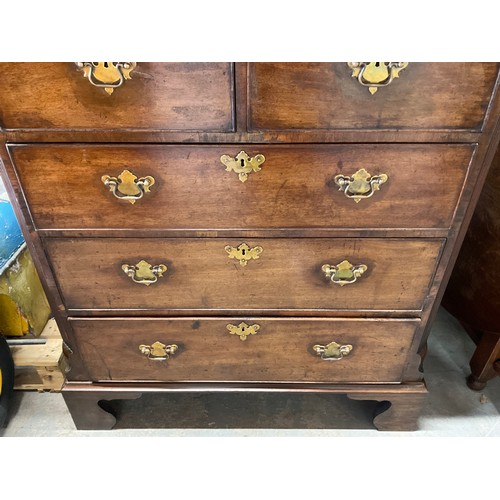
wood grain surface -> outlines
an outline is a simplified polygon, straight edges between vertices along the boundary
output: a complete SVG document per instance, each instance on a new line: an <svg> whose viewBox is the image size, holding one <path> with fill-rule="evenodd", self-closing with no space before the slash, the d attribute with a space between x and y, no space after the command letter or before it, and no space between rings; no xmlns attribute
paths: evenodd
<svg viewBox="0 0 500 500"><path fill-rule="evenodd" d="M196 229L200 230L244 228L449 228L466 176L474 145L354 145L262 146L240 145L196 146L40 145L11 147L12 156L35 224L38 229ZM153 176L156 181L150 192L133 205L126 201L116 199L100 179L104 175L117 176L125 169L129 169L138 177ZM334 180L336 175L351 176L362 167L372 175L386 174L388 179L373 196L357 203L346 197ZM259 172L250 173L246 182L241 182L236 172L227 172L219 158L225 154L234 156L243 149L250 155L263 154L266 159Z"/></svg>
<svg viewBox="0 0 500 500"><path fill-rule="evenodd" d="M250 63L248 72L249 100L249 130L312 129L379 129L390 128L419 130L424 129L459 129L480 130L494 87L499 67L499 63L410 63L390 85L381 88L373 95L352 76L352 72L346 63Z"/></svg>
<svg viewBox="0 0 500 500"><path fill-rule="evenodd" d="M209 131L229 131L233 129L234 92L232 64L227 63L138 63L131 75L131 79L126 81L110 95L101 88L92 85L74 63L0 63L0 126L7 129L102 129L125 128Z"/></svg>
<svg viewBox="0 0 500 500"><path fill-rule="evenodd" d="M251 247L260 246L264 249L258 260L250 260L244 268L236 259L230 259L224 248L228 245L236 247L243 241L230 239L171 239L59 238L46 240L47 255L68 309L214 309L223 308L227 310L285 309L380 310L421 310L439 257L443 240L405 239L346 238L320 239L255 239L244 241ZM354 265L365 264L369 269L354 283L342 286L332 283L321 270L324 264L337 265L346 258ZM165 264L169 270L155 283L147 286L133 282L122 270L122 264L135 265L143 259L152 265Z"/></svg>
<svg viewBox="0 0 500 500"><path fill-rule="evenodd" d="M381 382L400 382L403 368L418 320L329 320L241 318L213 319L207 318L161 319L137 319L71 320L76 339L93 381L228 381L269 381L376 383ZM354 346L351 353L340 361L323 361L311 348L318 343L324 345L333 341ZM178 351L166 361L152 361L139 351L139 345L149 345L156 341L178 345ZM228 332L226 324L238 324L242 321L251 324L258 323L261 327L258 333L243 341Z"/></svg>

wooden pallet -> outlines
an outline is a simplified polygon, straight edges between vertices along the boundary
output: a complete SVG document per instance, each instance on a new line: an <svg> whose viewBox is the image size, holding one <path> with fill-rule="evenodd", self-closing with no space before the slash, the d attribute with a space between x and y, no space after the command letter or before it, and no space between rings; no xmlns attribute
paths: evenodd
<svg viewBox="0 0 500 500"><path fill-rule="evenodd" d="M15 366L15 390L31 390L57 392L61 390L65 379L65 360L62 349L62 339L58 328L54 319L50 319L47 323L40 336L36 338L46 340L45 344L11 346L11 351Z"/></svg>

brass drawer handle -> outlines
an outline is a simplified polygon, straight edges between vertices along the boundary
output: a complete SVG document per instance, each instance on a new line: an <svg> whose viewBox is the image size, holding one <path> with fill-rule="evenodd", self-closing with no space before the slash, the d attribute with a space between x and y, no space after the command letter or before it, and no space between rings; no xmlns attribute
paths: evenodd
<svg viewBox="0 0 500 500"><path fill-rule="evenodd" d="M234 258L238 259L241 266L246 266L249 260L254 259L259 259L260 255L263 251L262 247L258 246L251 248L245 243L242 243L236 248L229 245L225 246L225 250L228 254L228 258L234 259Z"/></svg>
<svg viewBox="0 0 500 500"><path fill-rule="evenodd" d="M245 151L240 151L236 157L232 157L228 155L222 155L220 159L222 163L226 166L226 171L230 172L233 171L239 174L239 180L244 183L248 178L248 174L252 172L257 172L261 170L260 166L265 162L265 158L263 154L258 154L251 158Z"/></svg>
<svg viewBox="0 0 500 500"><path fill-rule="evenodd" d="M119 87L123 84L124 80L131 79L130 73L136 68L136 62L76 62L77 67L83 71L83 76L89 80L92 85L103 88L109 96L113 93L114 89Z"/></svg>
<svg viewBox="0 0 500 500"><path fill-rule="evenodd" d="M323 360L331 361L335 361L340 360L344 357L350 354L353 348L353 345L341 345L335 342L332 342L325 346L321 345L314 345L313 349L319 357L320 356Z"/></svg>
<svg viewBox="0 0 500 500"><path fill-rule="evenodd" d="M339 186L339 191L344 192L345 196L352 199L357 203L363 199L371 197L376 191L380 190L380 185L384 183L388 180L388 176L384 174L373 176L364 169L360 169L351 176L337 175L334 179L335 183Z"/></svg>
<svg viewBox="0 0 500 500"><path fill-rule="evenodd" d="M228 324L226 327L231 335L238 335L241 341L245 341L248 335L256 335L260 328L260 325L257 324L249 325L242 321L239 325Z"/></svg>
<svg viewBox="0 0 500 500"><path fill-rule="evenodd" d="M365 264L353 265L349 261L345 260L337 265L324 264L321 268L327 278L329 278L334 283L342 286L356 282L359 277L369 268Z"/></svg>
<svg viewBox="0 0 500 500"><path fill-rule="evenodd" d="M147 286L157 282L159 277L162 277L167 270L167 266L162 264L153 266L142 259L138 264L134 265L126 264L122 265L122 269L126 275L132 279L136 283L143 284Z"/></svg>
<svg viewBox="0 0 500 500"><path fill-rule="evenodd" d="M150 345L140 345L139 348L140 352L148 357L148 359L156 361L163 361L168 360L170 356L175 354L179 347L175 344L166 345L158 341L157 341Z"/></svg>
<svg viewBox="0 0 500 500"><path fill-rule="evenodd" d="M117 177L112 177L108 175L101 176L101 179L105 186L108 187L115 197L122 200L126 200L133 204L144 196L145 193L150 193L150 188L154 185L155 180L152 176L148 176L139 178L130 171L126 169Z"/></svg>
<svg viewBox="0 0 500 500"><path fill-rule="evenodd" d="M399 73L405 69L409 64L406 62L348 62L347 65L352 71L352 77L357 79L360 84L367 87L369 91L372 95L377 92L378 88L381 87L387 86L392 83L393 79L399 77Z"/></svg>

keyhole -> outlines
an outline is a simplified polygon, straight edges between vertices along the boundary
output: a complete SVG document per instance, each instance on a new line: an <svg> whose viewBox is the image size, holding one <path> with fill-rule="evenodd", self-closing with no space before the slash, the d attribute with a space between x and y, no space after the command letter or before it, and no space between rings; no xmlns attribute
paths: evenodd
<svg viewBox="0 0 500 500"><path fill-rule="evenodd" d="M380 66L380 62L376 62L375 65L375 67L379 67Z"/></svg>
<svg viewBox="0 0 500 500"><path fill-rule="evenodd" d="M108 68L108 62L104 62L104 67L107 68Z"/></svg>
<svg viewBox="0 0 500 500"><path fill-rule="evenodd" d="M245 161L244 159L240 159L240 161L241 167L245 167Z"/></svg>
<svg viewBox="0 0 500 500"><path fill-rule="evenodd" d="M245 256L246 250L244 249L242 249L242 255Z"/></svg>

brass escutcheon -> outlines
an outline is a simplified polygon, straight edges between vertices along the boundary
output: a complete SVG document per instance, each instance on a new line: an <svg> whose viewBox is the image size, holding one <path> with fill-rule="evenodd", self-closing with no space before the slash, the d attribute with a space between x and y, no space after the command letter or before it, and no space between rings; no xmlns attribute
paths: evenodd
<svg viewBox="0 0 500 500"><path fill-rule="evenodd" d="M321 268L327 278L329 278L334 283L342 286L356 282L359 277L369 268L365 264L352 265L349 261L345 260L337 265L324 264Z"/></svg>
<svg viewBox="0 0 500 500"><path fill-rule="evenodd" d="M237 248L230 246L225 246L225 250L228 254L229 258L234 259L234 258L238 259L241 266L246 266L249 260L254 259L259 259L260 255L263 251L262 247L258 246L251 248L245 243L241 243Z"/></svg>
<svg viewBox="0 0 500 500"><path fill-rule="evenodd" d="M119 87L123 84L124 80L131 79L130 73L136 68L136 62L76 62L76 66L83 71L83 76L89 80L92 85L103 88L108 95L112 94L115 88Z"/></svg>
<svg viewBox="0 0 500 500"><path fill-rule="evenodd" d="M251 158L245 151L240 151L236 157L232 157L228 155L222 155L220 159L222 163L226 166L226 171L230 172L233 171L239 174L239 180L244 183L248 178L248 174L252 172L257 172L261 170L260 166L264 163L265 159L264 155L258 154Z"/></svg>
<svg viewBox="0 0 500 500"><path fill-rule="evenodd" d="M325 346L321 345L314 345L313 349L319 357L320 356L323 360L331 361L335 361L340 360L344 357L348 355L352 351L353 347L352 345L341 345L336 342L331 342Z"/></svg>
<svg viewBox="0 0 500 500"><path fill-rule="evenodd" d="M163 277L163 273L167 272L167 266L163 264L153 266L142 259L138 264L132 265L126 264L122 265L122 269L126 275L132 279L136 283L143 284L147 286L157 282L159 277Z"/></svg>
<svg viewBox="0 0 500 500"><path fill-rule="evenodd" d="M378 88L389 85L394 79L399 77L399 73L405 69L409 64L406 62L348 62L347 65L352 71L352 77L357 79L360 84L367 87L369 91L372 95L377 92Z"/></svg>
<svg viewBox="0 0 500 500"><path fill-rule="evenodd" d="M101 179L105 186L107 186L116 198L129 201L132 204L143 197L145 193L150 193L150 188L154 185L155 180L152 176L148 176L139 178L129 170L125 169L118 177L112 177L108 175L101 176Z"/></svg>
<svg viewBox="0 0 500 500"><path fill-rule="evenodd" d="M176 344L166 345L158 341L157 341L150 345L140 345L139 348L140 352L148 357L148 359L156 361L163 361L169 359L170 355L174 355L178 349L178 347Z"/></svg>
<svg viewBox="0 0 500 500"><path fill-rule="evenodd" d="M363 199L371 197L374 193L376 191L380 190L380 185L384 183L388 180L388 176L385 174L381 174L373 176L364 169L360 169L351 176L337 175L334 179L335 183L339 186L339 191L342 191L346 197L353 199L357 204Z"/></svg>
<svg viewBox="0 0 500 500"><path fill-rule="evenodd" d="M239 323L241 324L237 325L228 324L226 327L231 335L238 335L242 341L246 340L247 336L257 334L258 330L260 329L260 325L257 324L249 325L244 322Z"/></svg>

